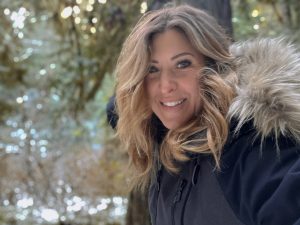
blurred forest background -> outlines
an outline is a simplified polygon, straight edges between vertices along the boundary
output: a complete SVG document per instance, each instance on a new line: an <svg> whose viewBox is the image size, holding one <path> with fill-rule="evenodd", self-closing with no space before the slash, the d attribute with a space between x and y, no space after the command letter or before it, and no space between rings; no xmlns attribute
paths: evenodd
<svg viewBox="0 0 300 225"><path fill-rule="evenodd" d="M158 8L169 1L115 0L0 0L0 7L0 177L0 225L30 225L34 224L87 225L125 224L128 204L127 155L114 136L114 131L107 125L105 109L109 98L114 93L114 66L123 41L137 19L146 11ZM286 35L296 42L300 41L300 0L258 0L204 1L196 0L189 3L208 3L211 11L219 12L226 8L231 12L227 25L228 31L236 41L258 36L271 36ZM140 224L128 220L127 214L127 225ZM149 224L144 221L141 225Z"/></svg>

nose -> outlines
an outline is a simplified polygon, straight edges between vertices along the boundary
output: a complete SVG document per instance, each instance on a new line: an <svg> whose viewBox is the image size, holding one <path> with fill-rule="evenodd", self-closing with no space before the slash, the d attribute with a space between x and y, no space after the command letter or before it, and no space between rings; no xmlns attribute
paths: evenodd
<svg viewBox="0 0 300 225"><path fill-rule="evenodd" d="M160 90L162 94L168 94L176 90L176 80L174 78L172 71L168 70L164 71L162 71L162 73L160 77Z"/></svg>

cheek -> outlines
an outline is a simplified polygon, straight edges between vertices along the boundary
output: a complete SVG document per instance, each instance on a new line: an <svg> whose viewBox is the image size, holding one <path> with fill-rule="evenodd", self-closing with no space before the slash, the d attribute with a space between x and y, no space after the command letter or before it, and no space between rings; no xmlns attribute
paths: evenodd
<svg viewBox="0 0 300 225"><path fill-rule="evenodd" d="M187 92L189 92L190 96L194 99L195 98L199 98L200 92L200 88L199 79L195 76L193 77L186 81L187 82L182 82L182 84L184 83L184 87Z"/></svg>
<svg viewBox="0 0 300 225"><path fill-rule="evenodd" d="M190 95L192 103L191 107L193 108L194 113L198 113L200 110L202 105L202 101L201 86L198 79L194 78L186 87L188 91L189 90Z"/></svg>

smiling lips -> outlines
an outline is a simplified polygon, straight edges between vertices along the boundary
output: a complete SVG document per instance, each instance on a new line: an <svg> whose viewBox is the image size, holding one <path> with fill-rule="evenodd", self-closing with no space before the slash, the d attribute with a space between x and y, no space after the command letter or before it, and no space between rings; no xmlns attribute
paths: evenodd
<svg viewBox="0 0 300 225"><path fill-rule="evenodd" d="M175 101L166 102L162 102L160 103L164 106L170 107L174 107L179 105L183 103L186 99L181 99L183 100Z"/></svg>

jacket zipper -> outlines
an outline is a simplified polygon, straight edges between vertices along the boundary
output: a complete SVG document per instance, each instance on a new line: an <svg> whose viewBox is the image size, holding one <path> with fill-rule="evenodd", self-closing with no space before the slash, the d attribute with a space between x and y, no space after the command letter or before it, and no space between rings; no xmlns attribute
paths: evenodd
<svg viewBox="0 0 300 225"><path fill-rule="evenodd" d="M184 216L186 204L189 197L191 191L192 185L190 184L188 188L187 195L184 201L183 208L181 212L181 225L184 225Z"/></svg>
<svg viewBox="0 0 300 225"><path fill-rule="evenodd" d="M194 167L192 177L191 184L189 184L189 185L186 196L184 201L183 206L181 213L181 225L184 225L184 217L185 209L192 187L196 185L198 180L198 176L200 169L200 162L201 158L202 157L198 156L196 161L196 165Z"/></svg>
<svg viewBox="0 0 300 225"><path fill-rule="evenodd" d="M172 225L175 225L175 210L177 203L181 200L182 194L187 182L185 179L181 179L177 190L175 195L171 209L172 223ZM184 212L184 207L183 210Z"/></svg>

